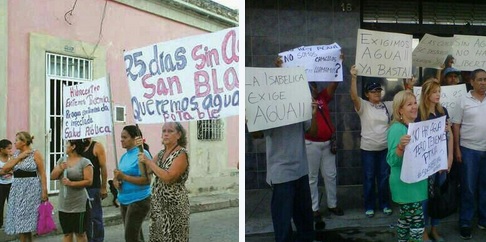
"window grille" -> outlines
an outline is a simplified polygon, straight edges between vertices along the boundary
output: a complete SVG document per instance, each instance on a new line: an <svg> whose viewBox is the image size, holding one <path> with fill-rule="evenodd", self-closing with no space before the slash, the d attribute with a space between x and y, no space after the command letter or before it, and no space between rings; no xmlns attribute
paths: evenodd
<svg viewBox="0 0 486 242"><path fill-rule="evenodd" d="M75 85L84 82L92 80L92 64L90 60L51 53L46 53L46 106L47 114L46 127L49 132L50 138L50 142L46 146L46 173L50 181L50 174L59 159L64 153L63 126L63 87ZM58 183L55 181L51 181L48 187L48 193L54 193L58 192Z"/></svg>
<svg viewBox="0 0 486 242"><path fill-rule="evenodd" d="M222 140L223 128L223 122L219 119L215 120L205 120L197 121L197 134L198 140L215 141L217 141Z"/></svg>

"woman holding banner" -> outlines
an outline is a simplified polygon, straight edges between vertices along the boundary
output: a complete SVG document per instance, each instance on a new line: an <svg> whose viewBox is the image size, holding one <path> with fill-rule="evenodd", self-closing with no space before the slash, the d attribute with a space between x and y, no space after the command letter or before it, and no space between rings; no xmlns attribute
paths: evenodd
<svg viewBox="0 0 486 242"><path fill-rule="evenodd" d="M143 153L139 153L139 160L148 166L148 168L153 171L156 177L153 187L153 199L151 205L151 219L149 235L150 241L189 241L189 222L190 208L187 191L185 185L189 172L189 164L186 146L187 144L186 131L179 122L174 122L170 123L165 123L162 128L162 142L165 148L158 153L157 157L151 160Z"/></svg>
<svg viewBox="0 0 486 242"><path fill-rule="evenodd" d="M418 122L438 118L445 115L447 120L446 131L448 135L452 135L451 128L451 123L448 121L449 117L447 109L440 104L440 99L441 93L440 88L440 84L434 80L427 80L422 86L419 109L419 114L415 121ZM431 241L430 236L435 241L441 242L445 240L438 234L437 227L439 224L440 220L435 218L429 218L427 210L428 199L422 202L425 224L426 227L423 234L423 241ZM433 188L435 182L440 185L444 183L446 179L446 172L440 171L428 178L428 184L429 194ZM448 148L448 169L451 169L453 158L453 141L452 136L447 136ZM430 226L430 231L426 228Z"/></svg>
<svg viewBox="0 0 486 242"><path fill-rule="evenodd" d="M365 215L370 218L374 216L376 200L375 195L375 180L378 187L378 199L380 210L386 215L391 215L392 211L390 204L390 193L389 184L390 166L386 163L387 147L387 142L386 135L391 118L392 108L392 101L382 102L382 93L383 88L379 84L372 82L367 84L365 88L365 94L367 100L360 98L357 91L357 69L352 65L350 72L352 77L350 94L354 107L360 118L361 124L361 157L363 169L363 189L364 197Z"/></svg>
<svg viewBox="0 0 486 242"><path fill-rule="evenodd" d="M133 125L128 125L123 128L121 135L121 141L122 147L126 149L126 153L120 158L118 169L114 169L114 184L119 191L118 198L120 205L121 215L125 230L125 241L130 242L136 242L143 241L142 224L149 211L151 198L150 183L150 170L147 172L142 172L139 168L139 161L138 157L139 149L135 141L137 137L141 137L141 133L137 126ZM144 144L144 153L147 157L151 157L148 149L148 145Z"/></svg>
<svg viewBox="0 0 486 242"><path fill-rule="evenodd" d="M75 236L77 241L87 241L86 230L87 232L87 211L86 207L88 199L88 194L85 188L91 186L93 179L93 165L88 159L81 156L85 149L88 143L80 139L75 140L68 140L65 147L67 158L63 157L59 159L56 166L51 173L51 180L61 180L58 206L59 215L59 219L63 232L63 241L74 241Z"/></svg>
<svg viewBox="0 0 486 242"><path fill-rule="evenodd" d="M427 180L423 180L415 183L405 183L399 178L402 171L403 157L405 148L410 142L411 136L407 134L408 124L414 122L417 116L417 105L416 98L411 91L405 90L399 92L394 96L393 103L393 120L388 132L387 138L388 146L387 161L391 168L390 179L389 178L391 192L393 201L399 204L400 211L397 228L397 237L399 242L414 241L422 241L422 237L424 230L424 220L422 206L422 201L427 200Z"/></svg>

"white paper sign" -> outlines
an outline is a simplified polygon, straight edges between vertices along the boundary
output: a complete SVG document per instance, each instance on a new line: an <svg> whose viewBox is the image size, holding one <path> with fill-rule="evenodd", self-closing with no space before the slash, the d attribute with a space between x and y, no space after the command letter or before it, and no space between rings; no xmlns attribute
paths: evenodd
<svg viewBox="0 0 486 242"><path fill-rule="evenodd" d="M412 56L412 65L418 67L425 67L438 69L443 65L447 55L452 54L452 47L454 43L454 37L440 37L428 34L425 34L417 46L413 51Z"/></svg>
<svg viewBox="0 0 486 242"><path fill-rule="evenodd" d="M454 67L462 71L472 71L479 68L486 69L486 37L482 36L454 35L455 41L453 48L453 55L455 59Z"/></svg>
<svg viewBox="0 0 486 242"><path fill-rule="evenodd" d="M400 179L406 183L414 183L426 179L431 175L440 170L448 170L447 157L447 142L445 130L445 116L440 117L440 118L409 124L407 134L411 136L411 140L409 144L405 146L402 168Z"/></svg>
<svg viewBox="0 0 486 242"><path fill-rule="evenodd" d="M440 104L447 109L449 113L450 119L453 120L459 110L460 101L461 97L467 93L466 84L458 84L460 85L441 86L441 91ZM420 99L422 87L417 87L413 86L413 91L417 99L417 103L420 104Z"/></svg>
<svg viewBox="0 0 486 242"><path fill-rule="evenodd" d="M356 68L360 76L380 77L393 78L412 78L412 35L375 31L359 29L357 39L356 62Z"/></svg>
<svg viewBox="0 0 486 242"><path fill-rule="evenodd" d="M239 55L239 39L238 28L232 28L213 33L200 35L164 42L125 52L124 57L135 123L161 123L177 121L184 121L218 119L239 114L239 81L238 77Z"/></svg>
<svg viewBox="0 0 486 242"><path fill-rule="evenodd" d="M306 72L308 81L325 82L342 82L343 76L341 53L341 47L336 43L332 43L334 44L328 45L304 46L280 53L278 55L282 57L283 63L282 67L304 67Z"/></svg>
<svg viewBox="0 0 486 242"><path fill-rule="evenodd" d="M102 78L94 81L86 82L72 86L63 86L63 105L64 109L63 116L63 125L64 139L68 140L99 136L110 134L113 132L112 123L110 103L111 103L109 89L107 83L106 78Z"/></svg>
<svg viewBox="0 0 486 242"><path fill-rule="evenodd" d="M303 68L253 68L247 67L245 70L245 99L246 103L245 110L248 128L250 132L268 129L304 121L312 118L311 96L305 72Z"/></svg>

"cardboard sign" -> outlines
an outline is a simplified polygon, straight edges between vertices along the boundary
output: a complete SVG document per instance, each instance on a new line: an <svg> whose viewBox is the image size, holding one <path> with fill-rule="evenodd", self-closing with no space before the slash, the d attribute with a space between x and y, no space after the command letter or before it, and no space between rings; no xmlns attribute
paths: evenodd
<svg viewBox="0 0 486 242"><path fill-rule="evenodd" d="M107 83L106 78L101 78L101 79L72 86L63 86L63 106L64 110L63 115L63 127L64 139L68 140L99 136L110 134L112 133L112 120L110 102L111 104L109 89Z"/></svg>
<svg viewBox="0 0 486 242"><path fill-rule="evenodd" d="M329 45L303 46L285 52L279 53L283 61L283 67L304 67L306 72L308 81L325 82L342 82L343 80L341 52L341 47L336 43Z"/></svg>
<svg viewBox="0 0 486 242"><path fill-rule="evenodd" d="M249 131L251 132L273 128L308 120L312 118L312 111L311 96L305 72L303 68L253 68L247 67L245 70L245 105L247 123Z"/></svg>
<svg viewBox="0 0 486 242"><path fill-rule="evenodd" d="M455 40L453 47L453 55L455 59L454 66L456 68L463 71L472 71L476 69L486 69L486 37L482 36L453 35Z"/></svg>
<svg viewBox="0 0 486 242"><path fill-rule="evenodd" d="M440 37L428 34L425 34L413 51L412 54L412 65L416 67L420 67L433 68L438 69L443 65L447 55L452 54L452 47L454 43L454 37Z"/></svg>
<svg viewBox="0 0 486 242"><path fill-rule="evenodd" d="M166 122L217 119L239 114L239 81L238 76L239 54L239 39L238 28L232 28L213 33L195 36L156 44L125 52L124 56L134 118L136 123L162 123Z"/></svg>
<svg viewBox="0 0 486 242"><path fill-rule="evenodd" d="M440 118L409 124L407 134L411 136L411 140L409 144L405 146L402 168L400 179L406 183L414 183L426 179L431 175L440 170L448 170L447 157L447 141L445 129L445 116L440 117Z"/></svg>
<svg viewBox="0 0 486 242"><path fill-rule="evenodd" d="M360 76L395 78L412 78L412 35L375 31L359 29L357 38L356 67Z"/></svg>
<svg viewBox="0 0 486 242"><path fill-rule="evenodd" d="M441 91L440 104L448 110L451 119L452 121L459 109L460 101L461 97L467 93L466 84L458 84L460 85L441 86ZM417 99L417 102L419 105L421 93L422 87L417 87L413 86L413 91Z"/></svg>

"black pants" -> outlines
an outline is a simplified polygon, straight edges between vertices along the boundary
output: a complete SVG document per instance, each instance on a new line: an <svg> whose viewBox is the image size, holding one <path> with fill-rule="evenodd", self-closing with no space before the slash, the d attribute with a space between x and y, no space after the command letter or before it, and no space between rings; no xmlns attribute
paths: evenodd
<svg viewBox="0 0 486 242"><path fill-rule="evenodd" d="M3 218L5 201L8 200L11 184L0 184L0 227L4 226L3 225Z"/></svg>

